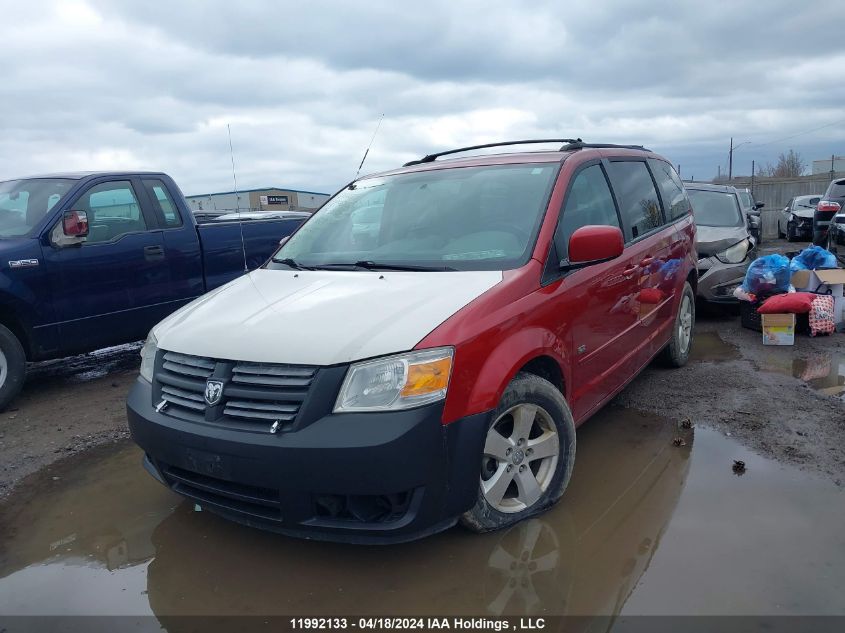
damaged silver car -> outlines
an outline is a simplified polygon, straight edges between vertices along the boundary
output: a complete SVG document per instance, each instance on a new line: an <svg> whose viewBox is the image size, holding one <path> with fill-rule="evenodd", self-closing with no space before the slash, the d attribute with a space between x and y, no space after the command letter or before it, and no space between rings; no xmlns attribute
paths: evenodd
<svg viewBox="0 0 845 633"><path fill-rule="evenodd" d="M691 200L697 229L696 244L698 255L698 273L699 277L697 291L699 298L716 303L733 303L737 301L733 294L736 287L742 284L748 266L756 257L757 243L749 231L748 220L744 214L735 187L688 182L684 184Z"/></svg>

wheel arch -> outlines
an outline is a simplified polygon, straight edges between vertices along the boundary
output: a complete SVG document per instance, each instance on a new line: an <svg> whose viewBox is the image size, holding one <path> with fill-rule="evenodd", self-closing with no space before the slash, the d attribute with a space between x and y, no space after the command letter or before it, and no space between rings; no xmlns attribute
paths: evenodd
<svg viewBox="0 0 845 633"><path fill-rule="evenodd" d="M466 349L458 349L456 366L460 364L462 357L481 359L480 365L475 366L457 367L458 371L453 378L443 415L443 422L448 423L469 415L492 410L497 406L507 386L521 370L547 379L561 391L565 399L569 400L568 388L571 384L566 353L561 340L551 331L543 327L535 326L514 332L494 345L491 351L489 343L477 339Z"/></svg>
<svg viewBox="0 0 845 633"><path fill-rule="evenodd" d="M28 361L32 358L31 340L28 334L17 314L9 306L0 304L0 325L4 326L8 329L16 336L20 343Z"/></svg>

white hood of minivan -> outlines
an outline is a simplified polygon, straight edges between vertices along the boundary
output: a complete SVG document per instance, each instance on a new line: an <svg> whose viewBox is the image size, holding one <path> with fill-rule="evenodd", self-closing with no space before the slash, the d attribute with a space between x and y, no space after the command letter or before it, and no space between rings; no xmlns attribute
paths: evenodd
<svg viewBox="0 0 845 633"><path fill-rule="evenodd" d="M164 320L152 330L161 349L211 358L264 362L316 365L331 365L408 350L449 317L502 280L501 271L442 272L297 271L259 269L201 297Z"/></svg>

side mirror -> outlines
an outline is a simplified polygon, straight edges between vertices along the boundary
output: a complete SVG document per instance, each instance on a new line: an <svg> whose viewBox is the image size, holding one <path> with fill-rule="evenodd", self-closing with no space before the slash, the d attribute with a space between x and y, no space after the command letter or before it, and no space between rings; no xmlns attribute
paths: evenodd
<svg viewBox="0 0 845 633"><path fill-rule="evenodd" d="M624 250L624 240L622 232L618 227L599 225L587 225L579 228L571 235L568 248L569 258L561 261L559 266L563 270L568 270L590 266L612 260L622 255Z"/></svg>
<svg viewBox="0 0 845 633"><path fill-rule="evenodd" d="M88 236L89 230L87 215L86 211L74 210L64 211L62 224L63 232L66 237L70 237L83 238Z"/></svg>
<svg viewBox="0 0 845 633"><path fill-rule="evenodd" d="M756 211L765 207L765 203L761 202L757 202L753 207Z"/></svg>

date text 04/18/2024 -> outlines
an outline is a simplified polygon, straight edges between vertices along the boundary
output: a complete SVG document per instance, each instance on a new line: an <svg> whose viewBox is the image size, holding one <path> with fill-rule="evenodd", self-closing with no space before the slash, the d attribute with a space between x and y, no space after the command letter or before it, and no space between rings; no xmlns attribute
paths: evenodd
<svg viewBox="0 0 845 633"><path fill-rule="evenodd" d="M410 617L363 617L356 619L343 618L298 617L289 619L292 630L340 630L351 629L374 630L450 630L473 631L540 630L545 629L545 620L541 618L520 618L514 622L497 618L433 617L418 618Z"/></svg>

